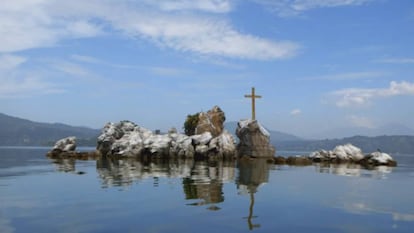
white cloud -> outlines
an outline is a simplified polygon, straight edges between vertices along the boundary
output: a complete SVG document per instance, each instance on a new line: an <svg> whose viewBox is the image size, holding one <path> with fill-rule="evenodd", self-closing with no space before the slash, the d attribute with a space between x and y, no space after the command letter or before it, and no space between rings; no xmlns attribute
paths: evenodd
<svg viewBox="0 0 414 233"><path fill-rule="evenodd" d="M100 26L92 23L88 22L86 18L80 19L68 19L64 15L56 16L52 6L52 1L42 0L27 0L21 1L7 0L3 0L0 6L0 36L0 52L12 52L24 50L32 48L43 47L49 47L54 45L60 40L66 38L79 38L95 36L100 33Z"/></svg>
<svg viewBox="0 0 414 233"><path fill-rule="evenodd" d="M299 115L303 112L299 109L293 109L290 113L290 115L295 116Z"/></svg>
<svg viewBox="0 0 414 233"><path fill-rule="evenodd" d="M407 95L414 95L414 83L404 81L398 82L393 80L388 88L373 88L369 89L353 88L345 89L336 91L332 93L336 100L336 105L339 107L350 107L367 104L372 100L376 98L385 98L394 96Z"/></svg>
<svg viewBox="0 0 414 233"><path fill-rule="evenodd" d="M375 124L374 123L370 118L353 115L349 115L351 116L347 116L348 121L350 121L350 122L353 126L367 128L371 129L375 128Z"/></svg>
<svg viewBox="0 0 414 233"><path fill-rule="evenodd" d="M80 65L71 62L63 61L55 61L50 63L51 67L59 71L67 74L74 77L89 77L93 76L89 71Z"/></svg>
<svg viewBox="0 0 414 233"><path fill-rule="evenodd" d="M147 13L139 14L132 13L125 18L110 19L115 27L121 29L130 35L138 37L143 37L152 41L161 46L165 46L183 52L192 52L204 55L210 55L237 58L266 60L273 59L287 58L293 56L297 53L299 47L296 43L282 41L278 42L268 40L251 35L239 33L226 22L208 17L194 16L175 16L156 13L153 15Z"/></svg>
<svg viewBox="0 0 414 233"><path fill-rule="evenodd" d="M105 63L99 59L98 59L94 57L82 55L74 54L71 57L71 59L79 62L89 63L94 64L96 64Z"/></svg>
<svg viewBox="0 0 414 233"><path fill-rule="evenodd" d="M209 12L216 13L226 13L232 10L232 5L230 0L203 0L199 1L193 0L156 0L158 1L150 0L145 0L146 3L156 6L163 10L168 11L175 11L192 10L196 10Z"/></svg>
<svg viewBox="0 0 414 233"><path fill-rule="evenodd" d="M5 55L0 55L0 98L16 98L27 97L41 94L41 95L45 94L58 93L64 92L64 90L58 87L53 83L48 81L43 77L34 71L33 70L29 71L21 68L24 63L29 62L29 59L25 57L12 55L8 54L3 54Z"/></svg>
<svg viewBox="0 0 414 233"><path fill-rule="evenodd" d="M387 74L383 72L373 71L366 71L362 72L352 72L336 74L328 75L317 76L315 77L304 78L304 80L329 80L333 81L348 80L367 79L382 77L386 75L388 75Z"/></svg>
<svg viewBox="0 0 414 233"><path fill-rule="evenodd" d="M126 69L139 69L143 67L136 65L119 64L109 62L95 57L82 55L76 54L74 54L70 56L70 59L74 61L79 63L98 64L115 68Z"/></svg>
<svg viewBox="0 0 414 233"><path fill-rule="evenodd" d="M294 9L298 11L304 11L316 8L336 7L343 6L357 5L361 5L368 2L373 0L294 0L296 1L292 1L291 0L293 9Z"/></svg>
<svg viewBox="0 0 414 233"><path fill-rule="evenodd" d="M248 34L241 33L232 26L229 22L217 17L213 14L195 14L190 10L202 10L206 12L228 12L231 7L229 1L214 0L193 2L188 0L176 1L161 1L150 5L147 1L133 2L126 0L113 1L81 0L63 1L41 0L27 0L23 2L11 0L6 0L0 7L0 52L13 52L33 48L54 46L63 39L93 37L105 33L121 33L133 38L148 40L160 46L174 49L183 52L189 52L203 55L218 56L243 59L257 59L261 60L280 59L291 57L296 54L300 46L296 43L288 41L275 41ZM183 12L169 12L168 9L175 10L187 10Z"/></svg>
<svg viewBox="0 0 414 233"><path fill-rule="evenodd" d="M15 98L30 97L36 95L40 95L61 93L65 92L63 89L59 88L54 84L41 79L35 76L24 76L22 77L13 75L13 76L6 77L0 76L0 81L2 84L0 87L0 98Z"/></svg>
<svg viewBox="0 0 414 233"><path fill-rule="evenodd" d="M102 33L100 26L89 22L84 20L80 20L76 21L67 23L65 30L61 33L64 36L69 35L67 36L74 37L82 37L80 38L93 37L99 35Z"/></svg>
<svg viewBox="0 0 414 233"><path fill-rule="evenodd" d="M0 55L0 72L3 72L8 70L12 70L22 64L27 60L25 57L18 56L7 54L2 54L4 55Z"/></svg>
<svg viewBox="0 0 414 233"><path fill-rule="evenodd" d="M348 6L357 6L362 5L373 0L281 0L277 1L271 0L251 0L263 5L268 8L275 12L282 17L286 17L299 15L303 12L317 8L326 8Z"/></svg>

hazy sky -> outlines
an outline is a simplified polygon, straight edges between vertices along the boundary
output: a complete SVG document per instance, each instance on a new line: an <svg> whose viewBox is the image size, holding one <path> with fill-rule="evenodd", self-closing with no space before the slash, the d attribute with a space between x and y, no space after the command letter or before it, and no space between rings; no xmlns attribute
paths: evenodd
<svg viewBox="0 0 414 233"><path fill-rule="evenodd" d="M108 121L131 120L146 128L165 130L173 126L180 129L187 114L209 109L218 104L225 112L228 120L237 120L250 117L250 100L244 98L253 85L263 98L257 101L257 118L268 128L305 136L334 128L359 127L373 128L396 123L414 128L414 1L410 0L175 0L2 0L0 6L0 112L41 122L56 122L100 128Z"/></svg>

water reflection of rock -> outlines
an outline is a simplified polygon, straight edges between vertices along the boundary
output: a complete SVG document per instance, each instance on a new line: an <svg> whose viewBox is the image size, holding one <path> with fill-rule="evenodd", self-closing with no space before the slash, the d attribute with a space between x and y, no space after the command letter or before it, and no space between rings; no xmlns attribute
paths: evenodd
<svg viewBox="0 0 414 233"><path fill-rule="evenodd" d="M87 173L84 171L76 171L76 159L74 158L55 158L57 159L52 159L52 163L56 166L56 170L60 172L71 173L73 173L77 175L83 175Z"/></svg>
<svg viewBox="0 0 414 233"><path fill-rule="evenodd" d="M56 167L57 171L62 172L73 172L77 169L75 168L76 160L74 159L55 159L54 158L53 163Z"/></svg>
<svg viewBox="0 0 414 233"><path fill-rule="evenodd" d="M202 161L197 161L194 165L190 176L183 179L183 187L185 195L187 200L197 199L197 201L188 205L199 205L219 203L224 201L223 188L223 183L227 182L234 181L235 167L234 161L216 161L212 162ZM219 207L212 205L208 208L211 210L218 210Z"/></svg>
<svg viewBox="0 0 414 233"><path fill-rule="evenodd" d="M144 179L154 179L154 186L158 186L158 177L178 178L182 178L183 182L183 188L186 199L194 199L201 200L189 205L198 205L218 203L222 202L224 199L222 188L224 183L234 181L235 175L235 166L234 161L217 161L213 162L203 161L196 161L192 159L186 160L157 160L149 162L145 162L137 159L117 159L103 158L97 161L97 171L102 181L103 187L120 186L127 186ZM211 206L210 209L217 209L218 207Z"/></svg>
<svg viewBox="0 0 414 233"><path fill-rule="evenodd" d="M386 176L393 171L393 167L385 166L380 166L374 167L369 170L363 166L359 164L351 163L341 163L337 164L329 163L319 163L314 165L317 172L322 173L326 173L344 176L351 176L362 177L377 178L379 179L388 177Z"/></svg>
<svg viewBox="0 0 414 233"><path fill-rule="evenodd" d="M269 176L269 171L270 167L266 159L240 159L238 162L238 166L239 172L238 177L236 183L240 194L248 194L250 197L249 213L247 217L246 217L248 225L249 230L253 230L255 228L259 228L261 224L254 224L253 219L258 217L253 214L254 210L255 199L254 194L258 191L258 187L262 184L268 182Z"/></svg>
<svg viewBox="0 0 414 233"><path fill-rule="evenodd" d="M236 183L238 189L241 194L255 193L260 185L268 182L270 166L266 159L240 159L238 162L238 166L239 172Z"/></svg>

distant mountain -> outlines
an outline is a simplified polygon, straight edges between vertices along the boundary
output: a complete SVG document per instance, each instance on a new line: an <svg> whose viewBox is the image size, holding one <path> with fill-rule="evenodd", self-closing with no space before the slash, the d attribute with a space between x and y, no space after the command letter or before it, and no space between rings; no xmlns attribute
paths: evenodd
<svg viewBox="0 0 414 233"><path fill-rule="evenodd" d="M370 137L374 137L384 135L410 135L414 136L414 130L402 124L395 123L391 124L384 125L380 127L375 128L353 127L342 128L338 128L327 131L309 136L309 138L318 139L327 139L340 138L351 137L357 135Z"/></svg>
<svg viewBox="0 0 414 233"><path fill-rule="evenodd" d="M294 135L278 131L272 130L267 129L270 134L270 138L272 143L274 143L282 141L302 141L303 139ZM227 122L224 124L225 128L226 129L231 133L235 135L235 133L237 126L237 122L233 121L229 122Z"/></svg>
<svg viewBox="0 0 414 233"><path fill-rule="evenodd" d="M360 136L355 136L339 139L312 140L302 141L287 141L274 143L277 150L288 151L314 151L323 149L328 150L332 150L335 146L350 143L362 149L362 151L366 153L373 152L379 150L388 153L397 153L414 154L414 136L378 136L374 137Z"/></svg>
<svg viewBox="0 0 414 233"><path fill-rule="evenodd" d="M52 145L59 139L70 136L77 136L79 146L87 145L96 146L96 137L100 134L100 130L83 127L75 127L58 123L41 123L6 115L1 113L0 114L0 146L39 146Z"/></svg>

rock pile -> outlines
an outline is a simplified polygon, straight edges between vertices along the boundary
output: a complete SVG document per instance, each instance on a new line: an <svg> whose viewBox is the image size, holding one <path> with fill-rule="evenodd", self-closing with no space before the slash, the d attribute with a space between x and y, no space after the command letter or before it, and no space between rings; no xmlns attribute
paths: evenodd
<svg viewBox="0 0 414 233"><path fill-rule="evenodd" d="M196 130L196 135L189 136L178 133L174 130L170 130L168 134L159 135L130 121L122 121L118 123L107 123L102 130L102 134L98 137L97 148L103 155L123 157L132 157L147 154L159 157L173 157L192 158L196 156L207 157L222 157L229 158L235 155L236 149L233 136L225 130L223 124L225 119L224 114L219 107L215 107L206 113L200 113L200 118Z"/></svg>
<svg viewBox="0 0 414 233"><path fill-rule="evenodd" d="M361 149L351 144L347 144L343 145L339 145L334 148L334 150L330 151L322 150L311 153L308 157L314 162L351 162L360 164L365 165L370 165L377 166L381 165L390 166L396 166L396 162L391 156L386 153L378 152L374 152L364 155L361 150Z"/></svg>
<svg viewBox="0 0 414 233"><path fill-rule="evenodd" d="M138 157L144 155L159 158L195 158L234 158L235 156L253 158L264 158L268 161L277 164L302 165L309 165L313 163L343 163L341 162L360 164L364 166L397 166L396 162L390 155L378 151L364 155L361 149L351 144L339 145L330 151L322 150L313 152L307 156L294 156L286 158L280 156L274 157L275 149L270 143L270 134L257 120L240 120L236 132L239 142L236 149L234 136L224 129L225 114L217 105L205 113L199 113L194 135L189 136L184 134L178 133L176 129L172 129L166 134L155 133L130 121L121 121L117 123L108 123L103 127L101 135L98 137L96 151L90 152L76 152L76 137L69 137L59 140L47 155L52 158L67 158L88 159L92 157L106 156L111 157Z"/></svg>

